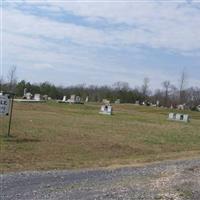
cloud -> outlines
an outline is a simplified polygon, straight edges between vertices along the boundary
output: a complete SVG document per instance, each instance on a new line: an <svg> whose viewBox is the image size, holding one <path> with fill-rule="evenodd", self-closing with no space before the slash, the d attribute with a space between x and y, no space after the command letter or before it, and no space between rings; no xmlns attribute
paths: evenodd
<svg viewBox="0 0 200 200"><path fill-rule="evenodd" d="M82 3L78 2L68 2L64 3L44 1L43 5L35 3L41 10L45 9L53 12L65 11L65 14L72 13L76 16L84 17L85 20L96 22L101 19L104 19L104 22L114 26L112 29L105 29L95 28L88 26L56 21L48 18L31 15L26 15L20 11L12 10L7 10L3 15L8 25L7 29L10 31L16 30L17 33L24 34L47 37L57 39L68 39L75 43L86 45L105 46L105 45L118 48L125 45L141 45L154 48L162 48L181 53L187 51L199 51L200 47L200 30L198 25L200 24L200 15L199 10L192 6L179 3L153 2L154 1L144 2L121 2L117 3L109 2L86 2ZM126 28L118 30L116 27L120 26L120 23L128 25ZM52 11L53 7L56 11Z"/></svg>
<svg viewBox="0 0 200 200"><path fill-rule="evenodd" d="M94 84L103 82L108 83L120 80L126 80L133 84L140 84L144 76L148 76L152 79L154 87L163 80L169 78L166 74L167 67L163 65L161 58L154 56L153 59L159 60L159 64L149 58L143 58L148 55L144 51L152 51L168 52L173 55L175 54L184 57L199 57L200 51L200 12L195 3L188 4L183 1L177 3L156 1L112 2L73 2L31 1L17 1L17 3L7 4L3 6L3 47L3 61L6 65L15 64L21 66L25 70L31 70L35 73L36 71L43 70L55 71L58 74L69 74L68 82L78 83L78 81L85 80ZM161 66L159 70L152 67L154 63ZM155 72L160 75L154 79ZM197 79L194 83L199 83ZM177 61L182 64L181 60ZM174 76L173 81L177 78Z"/></svg>
<svg viewBox="0 0 200 200"><path fill-rule="evenodd" d="M29 15L25 15L20 12L16 11L3 11L3 23L5 23L5 26L3 26L4 31L9 32L11 32L17 34L26 35L32 37L40 37L52 39L68 40L69 39L76 43L81 44L86 44L84 45L95 43L96 45L105 43L105 34L101 31L97 31L91 28L87 28L82 26L77 26L73 24L68 24L59 22L51 21L47 19L42 19L36 16Z"/></svg>

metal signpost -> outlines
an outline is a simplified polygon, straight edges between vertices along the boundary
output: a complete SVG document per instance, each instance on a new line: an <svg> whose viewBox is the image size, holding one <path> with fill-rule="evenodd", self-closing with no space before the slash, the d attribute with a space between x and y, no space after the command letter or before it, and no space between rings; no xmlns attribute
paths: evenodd
<svg viewBox="0 0 200 200"><path fill-rule="evenodd" d="M9 116L9 120L8 133L7 135L9 138L10 134L11 123L12 117L13 101L14 99L14 93L1 93L0 96L0 117Z"/></svg>

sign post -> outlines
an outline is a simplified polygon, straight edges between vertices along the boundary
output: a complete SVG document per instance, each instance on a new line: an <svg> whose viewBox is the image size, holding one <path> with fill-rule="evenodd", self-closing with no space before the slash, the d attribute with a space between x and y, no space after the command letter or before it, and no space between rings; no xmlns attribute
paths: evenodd
<svg viewBox="0 0 200 200"><path fill-rule="evenodd" d="M8 131L7 135L9 138L10 134L11 123L12 117L13 104L14 98L14 93L2 93L0 96L0 115L1 117L8 116L9 116L9 120Z"/></svg>
<svg viewBox="0 0 200 200"><path fill-rule="evenodd" d="M9 121L8 134L8 138L10 135L10 130L11 126L12 114L13 107L14 95L12 95L11 100L10 99L11 103L10 114Z"/></svg>

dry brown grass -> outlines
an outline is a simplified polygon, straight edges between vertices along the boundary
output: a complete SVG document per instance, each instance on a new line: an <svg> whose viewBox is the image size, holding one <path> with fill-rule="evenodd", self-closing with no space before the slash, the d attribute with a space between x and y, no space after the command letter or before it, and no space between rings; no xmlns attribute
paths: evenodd
<svg viewBox="0 0 200 200"><path fill-rule="evenodd" d="M6 118L1 119L0 123L2 127L0 141L1 148L0 161L1 171L9 171L24 170L63 169L80 168L103 167L113 165L123 165L144 162L158 161L163 159L178 158L186 156L194 156L199 154L200 150L200 114L196 112L190 112L193 119L189 124L175 122L171 122L166 120L169 110L136 106L126 104L114 105L114 116L103 116L98 114L99 109L99 105L95 104L79 105L66 105L53 103L41 104L14 103L14 107L12 129L12 138L5 138L7 122Z"/></svg>

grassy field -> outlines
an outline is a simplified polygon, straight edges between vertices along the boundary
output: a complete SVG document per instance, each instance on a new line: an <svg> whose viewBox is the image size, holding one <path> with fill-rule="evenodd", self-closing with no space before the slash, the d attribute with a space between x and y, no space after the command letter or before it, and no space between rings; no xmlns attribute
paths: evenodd
<svg viewBox="0 0 200 200"><path fill-rule="evenodd" d="M0 155L0 164L1 172L10 171L33 170L60 169L103 167L109 166L135 164L162 160L197 156L200 152L200 113L196 112L189 112L193 120L189 123L184 123L168 121L167 117L170 110L158 108L138 106L127 104L114 105L114 115L110 116L98 115L100 105L96 104L78 105L72 105L58 104L53 102L44 104L16 103L14 105L12 128L11 131L12 137L8 138L6 136L8 118L0 118L0 124L1 128L0 139L1 150Z"/></svg>

